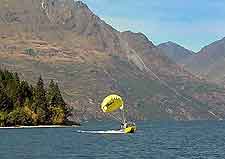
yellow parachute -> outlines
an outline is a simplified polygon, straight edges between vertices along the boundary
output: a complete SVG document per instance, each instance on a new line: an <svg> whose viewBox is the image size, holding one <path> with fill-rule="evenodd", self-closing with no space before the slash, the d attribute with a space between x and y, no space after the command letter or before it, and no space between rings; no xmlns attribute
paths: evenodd
<svg viewBox="0 0 225 159"><path fill-rule="evenodd" d="M110 113L115 111L119 109L121 109L122 111L123 107L123 103L124 105L122 98L120 96L116 95L110 95L106 97L103 101L101 105L101 108L103 112Z"/></svg>
<svg viewBox="0 0 225 159"><path fill-rule="evenodd" d="M121 122L120 130L119 130L120 132L129 133L134 133L136 131L136 127L135 123L129 122L126 121L124 109L124 104L122 98L119 96L114 94L106 97L103 101L101 105L101 108L104 113L108 113L108 115L110 115L120 122ZM117 113L115 112L120 109L121 111L121 118L119 118L116 116L115 116L116 114L113 115L113 112Z"/></svg>

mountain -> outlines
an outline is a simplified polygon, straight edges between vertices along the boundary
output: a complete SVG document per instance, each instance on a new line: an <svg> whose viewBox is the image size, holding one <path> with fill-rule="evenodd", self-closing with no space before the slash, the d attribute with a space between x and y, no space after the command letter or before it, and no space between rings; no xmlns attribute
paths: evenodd
<svg viewBox="0 0 225 159"><path fill-rule="evenodd" d="M173 61L177 63L177 64L184 65L188 60L189 59L195 54L194 52L183 47L173 42L169 42L171 41L164 43L158 45L158 47L161 51L162 52L167 56Z"/></svg>
<svg viewBox="0 0 225 159"><path fill-rule="evenodd" d="M225 81L225 69L224 71L225 65L225 38L222 39L217 41L216 41L207 46L203 47L197 54L193 56L187 64L186 66L191 72L200 76L202 76L207 79L216 82L221 83Z"/></svg>
<svg viewBox="0 0 225 159"><path fill-rule="evenodd" d="M125 108L129 110L127 115L131 118L140 119L170 119L183 120L206 119L219 119L225 117L225 106L224 89L218 85L209 83L199 79L176 64L162 53L143 33L134 33L129 31L123 32L118 31L103 21L90 10L87 5L80 1L66 0L9 0L0 2L0 61L1 67L6 68L10 70L19 72L20 77L31 82L36 81L41 73L45 81L55 80L61 88L63 96L68 104L74 107L73 119L78 119L101 118L107 116L100 111L99 106L104 97L109 94L114 93L120 94L125 100Z"/></svg>
<svg viewBox="0 0 225 159"><path fill-rule="evenodd" d="M75 48L80 46L89 48L93 48L104 51L114 52L118 44L118 38L116 30L114 29L92 13L86 4L85 4L80 1L75 2L71 0L40 0L32 1L21 0L19 5L16 0L10 0L6 6L7 2L3 1L1 5L1 19L3 23L7 23L14 24L17 28L17 32L25 31L32 32L38 36L45 38L47 40L58 40L65 45L74 45ZM87 45L86 40L89 40ZM65 40L67 41L62 41L62 39ZM80 39L76 41L75 39ZM48 32L48 34L44 33Z"/></svg>

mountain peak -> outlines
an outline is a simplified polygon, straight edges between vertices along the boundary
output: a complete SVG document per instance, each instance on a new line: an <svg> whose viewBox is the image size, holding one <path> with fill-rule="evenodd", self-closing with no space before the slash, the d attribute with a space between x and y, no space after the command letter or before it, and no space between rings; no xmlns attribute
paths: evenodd
<svg viewBox="0 0 225 159"><path fill-rule="evenodd" d="M146 35L140 32L138 32L136 33L129 30L128 31L124 31L123 34L127 34L133 36L139 37L146 41L150 41L149 40Z"/></svg>
<svg viewBox="0 0 225 159"><path fill-rule="evenodd" d="M87 5L83 2L79 0L75 0L75 6L78 8L84 8L89 9Z"/></svg>
<svg viewBox="0 0 225 159"><path fill-rule="evenodd" d="M42 5L47 5L52 4L50 5L55 6L57 4L67 4L65 3L69 4L67 3L73 4L78 7L84 8L82 7L87 8L89 7L83 2L79 0L41 0Z"/></svg>
<svg viewBox="0 0 225 159"><path fill-rule="evenodd" d="M67 0L41 0L41 7L43 10L47 10L55 8L58 10L62 9L66 10L70 9L69 10L79 9L83 9L87 10L91 12L87 5L81 1Z"/></svg>
<svg viewBox="0 0 225 159"><path fill-rule="evenodd" d="M169 41L164 43L167 44L172 44L179 45L174 42L170 41Z"/></svg>
<svg viewBox="0 0 225 159"><path fill-rule="evenodd" d="M172 41L167 41L169 42L165 42L168 44L177 46L182 47L184 46L180 46L182 45L176 43Z"/></svg>
<svg viewBox="0 0 225 159"><path fill-rule="evenodd" d="M196 53L192 51L174 42L170 41L167 42L163 43L162 43L158 45L159 49L161 47L167 46L168 47L175 47L180 49L189 50L187 51L191 54Z"/></svg>
<svg viewBox="0 0 225 159"><path fill-rule="evenodd" d="M169 42L162 43L158 45L160 47L165 45L169 47L181 47L185 49L187 49L182 46L174 42L170 41L167 41Z"/></svg>
<svg viewBox="0 0 225 159"><path fill-rule="evenodd" d="M208 79L220 83L224 82L224 78L225 70L224 72L225 65L224 61L225 51L225 38L223 38L221 39L216 41L202 48L194 57L188 64L187 67L192 73L200 75L207 78Z"/></svg>
<svg viewBox="0 0 225 159"><path fill-rule="evenodd" d="M211 52L222 55L225 55L225 37L212 43L202 48L199 53L206 52Z"/></svg>
<svg viewBox="0 0 225 159"><path fill-rule="evenodd" d="M122 32L121 34L124 39L126 39L127 42L128 40L128 44L130 44L134 46L134 48L136 48L138 50L144 50L152 48L156 47L155 46L144 34L140 32L136 33L129 31L124 31L126 32Z"/></svg>
<svg viewBox="0 0 225 159"><path fill-rule="evenodd" d="M193 55L194 55L194 52L185 48L182 46L174 42L170 41L163 43L158 45L158 47L161 51L162 52L167 56L173 61L179 64L184 64L187 59Z"/></svg>

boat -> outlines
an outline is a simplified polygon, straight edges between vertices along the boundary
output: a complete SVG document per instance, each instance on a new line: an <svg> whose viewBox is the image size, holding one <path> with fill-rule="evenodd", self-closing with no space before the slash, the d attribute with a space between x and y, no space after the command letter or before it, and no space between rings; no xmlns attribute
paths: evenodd
<svg viewBox="0 0 225 159"><path fill-rule="evenodd" d="M134 133L136 130L136 126L130 126L132 127L128 127L124 129L124 131L126 134L129 133Z"/></svg>
<svg viewBox="0 0 225 159"><path fill-rule="evenodd" d="M126 128L124 128L124 132L125 134L130 133L134 133L136 130L136 126L134 125L135 126L130 126Z"/></svg>
<svg viewBox="0 0 225 159"><path fill-rule="evenodd" d="M126 134L130 133L134 133L137 129L136 124L133 122L129 122L126 120L125 113L124 109L125 109L123 99L118 95L113 94L106 97L103 101L101 105L101 110L105 113L117 120L121 123L121 125L120 130L124 132ZM121 117L122 118L119 118L113 115L114 112L118 112L116 111L120 111Z"/></svg>

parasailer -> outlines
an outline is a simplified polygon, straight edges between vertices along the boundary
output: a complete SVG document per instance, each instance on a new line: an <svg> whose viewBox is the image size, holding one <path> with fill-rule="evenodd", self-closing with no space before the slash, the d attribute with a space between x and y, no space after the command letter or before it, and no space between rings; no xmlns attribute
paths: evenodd
<svg viewBox="0 0 225 159"><path fill-rule="evenodd" d="M105 113L107 113L113 117L121 122L121 130L125 132L123 133L134 133L136 131L136 127L135 123L129 122L127 122L125 117L124 110L124 103L121 97L117 95L113 94L106 97L103 101L101 105L101 110ZM122 119L119 119L112 115L113 112L118 112L116 111L121 111L122 115Z"/></svg>

